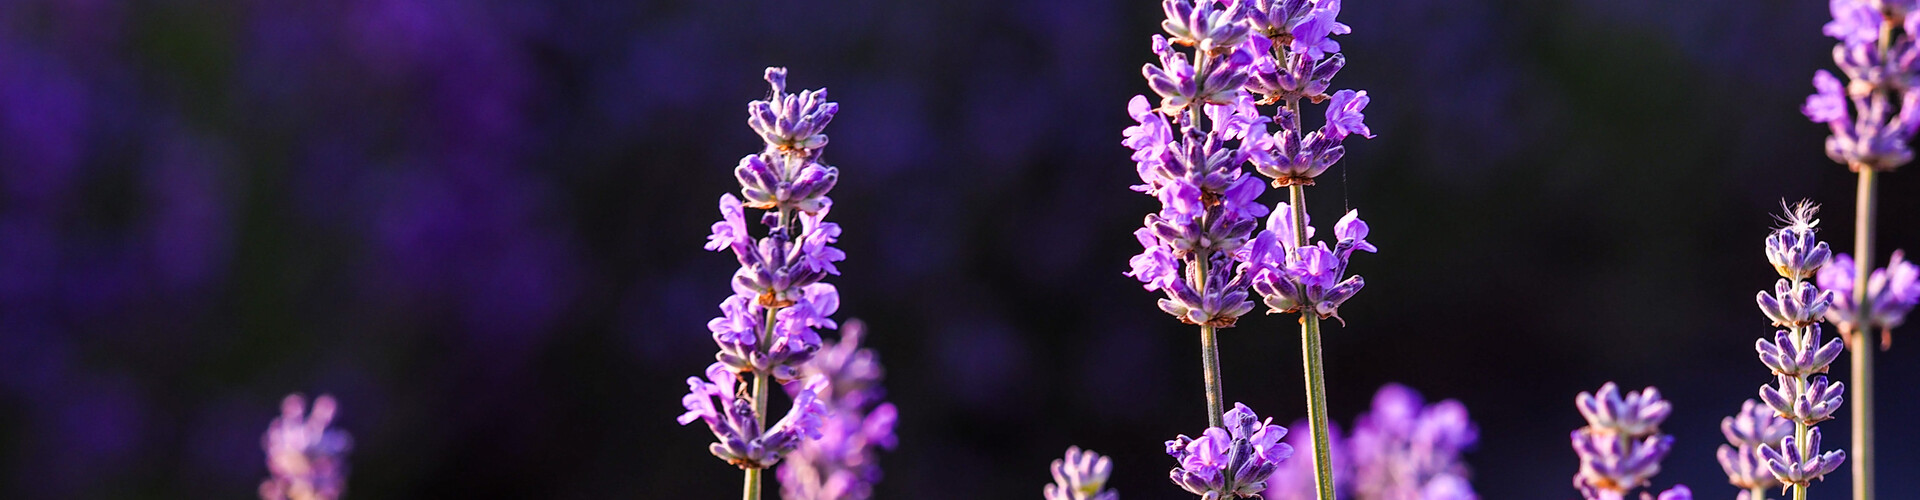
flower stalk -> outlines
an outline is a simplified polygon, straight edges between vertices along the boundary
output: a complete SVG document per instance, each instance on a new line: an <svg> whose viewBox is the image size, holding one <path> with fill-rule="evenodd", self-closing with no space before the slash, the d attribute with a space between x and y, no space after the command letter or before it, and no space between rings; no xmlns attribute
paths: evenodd
<svg viewBox="0 0 1920 500"><path fill-rule="evenodd" d="M1869 342L1870 332L1864 330L1849 336L1850 373L1853 384L1851 395L1855 407L1851 413L1851 423L1854 431L1851 437L1852 461L1851 469L1855 482L1853 499L1858 500L1871 500L1875 497L1873 464L1875 457L1873 446L1875 425L1873 396L1874 378L1873 364L1876 350ZM1869 280L1874 271L1873 262L1875 235L1877 172L1871 168L1859 169L1856 197L1853 304L1859 304L1854 325L1869 325L1868 317L1872 314L1869 296ZM1885 50L1888 36L1882 36L1880 49ZM1884 22L1883 34L1890 30L1892 22Z"/></svg>

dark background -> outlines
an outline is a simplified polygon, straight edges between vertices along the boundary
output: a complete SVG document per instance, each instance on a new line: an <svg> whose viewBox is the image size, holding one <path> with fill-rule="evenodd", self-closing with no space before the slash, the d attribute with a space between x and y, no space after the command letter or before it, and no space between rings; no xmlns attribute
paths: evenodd
<svg viewBox="0 0 1920 500"><path fill-rule="evenodd" d="M700 248L737 160L760 146L745 124L744 103L764 96L763 66L790 66L793 88L829 87L841 106L826 157L843 170L832 218L845 228L841 317L867 320L902 419L878 498L1037 498L1049 462L1072 443L1114 455L1125 498L1186 498L1166 480L1161 441L1204 426L1196 338L1123 273L1137 246L1130 233L1156 202L1126 189L1137 180L1119 136L1161 13L1155 1L522 2L434 0L8 1L0 15L0 498L248 498L265 472L258 438L286 392L335 393L356 442L350 491L354 498L727 498L738 494L738 472L706 454L707 429L674 425L685 380L713 360L707 329L735 262ZM1831 66L1822 0L1348 0L1347 67L1334 86L1369 90L1373 140L1351 139L1346 160L1308 192L1321 224L1361 207L1382 252L1355 258L1369 285L1326 337L1331 414L1346 423L1390 380L1465 403L1482 429L1472 482L1485 499L1571 498L1573 395L1608 381L1661 387L1677 408L1666 426L1679 440L1656 484L1689 483L1706 499L1733 495L1713 458L1719 421L1770 379L1750 346L1770 331L1751 298L1774 279L1760 248L1782 197L1828 203L1826 240L1850 250L1853 177L1822 154L1823 129L1798 114L1814 69ZM1222 336L1226 394L1283 423L1304 414L1297 329L1286 317L1251 316ZM1881 492L1894 497L1920 488L1916 397L1918 341L1903 334L1880 360ZM1919 247L1920 173L1886 176L1880 251ZM1841 496L1851 483L1844 472L1815 487L1816 496ZM1828 449L1845 446L1845 419L1826 424Z"/></svg>

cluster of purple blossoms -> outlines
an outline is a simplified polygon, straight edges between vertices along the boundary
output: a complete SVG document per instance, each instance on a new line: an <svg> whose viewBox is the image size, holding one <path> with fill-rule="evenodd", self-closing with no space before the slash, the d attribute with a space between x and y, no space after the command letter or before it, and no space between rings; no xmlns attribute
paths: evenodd
<svg viewBox="0 0 1920 500"><path fill-rule="evenodd" d="M1855 324L1863 307L1854 301L1855 263L1850 255L1843 253L1836 255L1830 265L1819 268L1816 279L1819 288L1833 292L1831 304L1826 310L1825 318L1839 329L1842 335L1847 337L1862 332L1881 331L1881 349L1888 349L1891 344L1891 330L1903 324L1905 316L1920 302L1920 267L1906 260L1902 251L1895 251L1891 255L1887 266L1873 271L1868 280L1864 309L1867 314L1865 325Z"/></svg>
<svg viewBox="0 0 1920 500"><path fill-rule="evenodd" d="M1261 421L1256 414L1244 405L1238 403L1223 415L1224 427L1209 427L1198 439L1182 435L1166 442L1166 450L1179 464L1169 472L1171 480L1189 492L1200 496L1202 500L1257 497L1267 488L1266 481L1293 452L1293 447L1280 441L1289 432L1286 428L1271 424L1271 418Z"/></svg>
<svg viewBox="0 0 1920 500"><path fill-rule="evenodd" d="M1760 452L1760 446L1777 444L1794 433L1794 427L1791 422L1778 416L1772 409L1753 400L1746 400L1738 414L1722 419L1721 428L1729 444L1720 446L1716 455L1731 484L1741 489L1737 500L1765 500L1765 492L1782 485L1774 476Z"/></svg>
<svg viewBox="0 0 1920 500"><path fill-rule="evenodd" d="M1572 482L1586 500L1622 500L1631 490L1649 485L1649 479L1658 473L1660 462L1671 450L1673 437L1659 433L1659 425L1671 414L1671 404L1661 398L1657 390L1649 387L1640 392L1622 394L1615 383L1607 382L1597 394L1582 392L1576 397L1576 406L1589 425L1571 432L1572 446L1579 458L1580 468ZM1683 484L1657 495L1657 500L1691 500L1691 491ZM1656 498L1649 492L1641 494L1643 499Z"/></svg>
<svg viewBox="0 0 1920 500"><path fill-rule="evenodd" d="M1818 70L1813 80L1816 89L1801 109L1812 122L1828 124L1832 132L1826 144L1827 155L1836 162L1848 165L1854 171L1865 169L1889 171L1912 160L1913 153L1908 143L1920 128L1920 91L1915 85L1920 79L1920 47L1914 36L1920 32L1920 9L1915 9L1912 0L1830 0L1830 9L1834 19L1823 27L1823 32L1839 41L1833 49L1833 59L1848 79L1845 85L1829 71ZM1883 31L1883 22L1896 22L1904 29Z"/></svg>
<svg viewBox="0 0 1920 500"><path fill-rule="evenodd" d="M1759 396L1771 411L1795 425L1793 433L1774 441L1759 442L1756 452L1776 481L1799 488L1837 469L1845 459L1845 451L1819 452L1820 430L1813 426L1830 418L1842 403L1845 383L1830 382L1824 374L1845 348L1841 339L1823 339L1820 320L1835 309L1831 305L1837 298L1834 290L1822 290L1806 279L1810 276L1830 274L1835 265L1827 263L1828 247L1816 237L1818 207L1806 201L1787 208L1780 227L1766 239L1766 254L1780 276L1772 295L1763 291L1756 298L1761 309L1774 326L1783 327L1773 338L1756 340L1756 352L1775 377L1777 384L1760 387Z"/></svg>
<svg viewBox="0 0 1920 500"><path fill-rule="evenodd" d="M874 351L859 347L866 330L860 321L849 321L841 330L842 338L836 343L829 343L800 369L804 385L819 388L818 397L828 410L819 427L820 437L803 443L783 461L777 473L785 500L864 500L872 496L872 487L882 478L878 462L878 449L891 449L897 444L893 430L897 416L896 407L882 400L885 391L880 384L884 372ZM800 387L790 384L789 391Z"/></svg>
<svg viewBox="0 0 1920 500"><path fill-rule="evenodd" d="M1361 112L1369 101L1364 91L1343 90L1333 94L1322 129L1303 134L1299 116L1299 101L1323 102L1330 80L1345 63L1330 35L1351 31L1334 20L1340 9L1339 0L1292 0L1270 1L1165 0L1163 28L1172 38L1154 34L1151 45L1160 62L1142 68L1150 87L1161 99L1155 108L1144 95L1133 98L1127 111L1138 123L1123 132L1143 183L1132 188L1156 197L1163 206L1135 234L1145 250L1133 258L1130 275L1167 295L1160 308L1188 323L1227 326L1254 307L1246 298L1252 272L1272 273L1263 289L1270 302L1306 304L1325 317L1363 283L1339 280L1348 253L1324 248L1296 252L1296 239L1264 241L1256 253L1244 249L1262 217L1271 211L1256 201L1266 187L1243 171L1246 163L1273 180L1273 186L1306 185L1345 154L1340 142L1353 133L1371 137ZM1259 104L1287 103L1270 117L1261 113ZM1272 261L1249 266L1255 253ZM1194 47L1192 58L1174 47ZM1269 132L1269 123L1279 123L1278 132ZM1283 306L1275 310L1299 310L1299 306ZM1353 222L1364 237L1365 224Z"/></svg>
<svg viewBox="0 0 1920 500"><path fill-rule="evenodd" d="M1337 429L1331 433L1332 459L1338 497L1359 500L1474 500L1478 498L1467 479L1469 471L1459 455L1477 443L1478 431L1469 419L1464 404L1449 399L1428 405L1417 391L1399 384L1387 384L1376 393L1371 410L1357 417L1352 435L1342 440ZM1314 498L1314 471L1305 460L1292 460L1284 463L1270 480L1264 497L1276 499ZM1309 446L1304 433L1288 436L1288 443L1296 447ZM1304 420L1295 423L1295 428L1305 424Z"/></svg>
<svg viewBox="0 0 1920 500"><path fill-rule="evenodd" d="M723 314L708 325L720 350L704 381L697 377L687 379L691 393L682 399L687 412L678 418L682 425L703 419L719 440L710 449L715 455L745 469L769 468L804 440L818 438L827 409L817 392L826 389L820 381L798 384L802 366L820 350L822 341L816 329L838 327L830 317L838 309L838 290L820 280L839 273L833 263L844 259L844 253L831 246L840 235L839 225L824 221L832 202L825 196L837 180L837 169L819 162L827 139L822 132L838 109L837 103L827 102L825 89L787 94L785 68L768 68L764 77L773 90L770 99L749 103L749 125L767 144L763 152L743 158L735 171L746 201L726 193L718 203L723 219L713 225L706 250L732 250L741 266L732 279L733 294L719 305ZM767 378L787 386L794 402L787 415L772 428L762 428ZM744 208L765 210L759 222L768 229L759 239L749 233ZM749 396L742 377L753 376L755 396Z"/></svg>
<svg viewBox="0 0 1920 500"><path fill-rule="evenodd" d="M1311 245L1297 245L1293 216L1294 212L1288 204L1281 202L1269 219L1268 228L1260 233L1248 247L1244 257L1253 276L1253 288L1263 296L1271 312L1314 314L1321 318L1338 318L1338 307L1364 287L1364 279L1358 275L1345 276L1350 255L1356 250L1374 252L1378 249L1365 239L1369 231L1367 224L1358 218L1357 210L1350 211L1335 224L1336 242L1330 250L1324 242L1311 242L1316 232L1308 219L1304 232Z"/></svg>
<svg viewBox="0 0 1920 500"><path fill-rule="evenodd" d="M1112 470L1110 458L1098 454L1090 450L1082 450L1076 446L1069 448L1063 458L1052 462L1051 467L1054 482L1043 487L1044 500L1119 500L1118 492L1104 488Z"/></svg>
<svg viewBox="0 0 1920 500"><path fill-rule="evenodd" d="M1427 406L1419 393L1402 385L1390 384L1381 388L1374 398L1372 411L1357 418L1348 444L1354 466L1356 498L1362 500L1471 500L1477 498L1466 478L1467 468L1459 459L1460 453L1477 442L1478 432L1469 419L1465 406L1457 401L1447 399Z"/></svg>
<svg viewBox="0 0 1920 500"><path fill-rule="evenodd" d="M331 396L323 395L315 399L310 412L303 397L297 394L287 396L282 403L281 415L272 421L262 440L271 476L259 486L261 500L335 500L341 498L345 490L347 470L345 458L351 447L351 437L342 430L329 428L336 410L336 402Z"/></svg>

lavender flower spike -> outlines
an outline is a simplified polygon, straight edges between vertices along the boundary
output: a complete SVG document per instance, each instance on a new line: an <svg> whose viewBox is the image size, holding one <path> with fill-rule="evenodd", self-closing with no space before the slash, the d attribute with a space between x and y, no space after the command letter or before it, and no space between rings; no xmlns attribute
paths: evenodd
<svg viewBox="0 0 1920 500"><path fill-rule="evenodd" d="M343 431L329 428L336 411L336 402L330 395L322 395L315 399L310 412L302 395L294 394L283 399L281 415L273 420L263 438L263 447L266 452L268 469L273 475L260 485L259 494L262 500L336 500L344 494L347 471L345 457L351 446L351 437Z"/></svg>
<svg viewBox="0 0 1920 500"><path fill-rule="evenodd" d="M1640 392L1622 396L1616 384L1608 381L1597 394L1581 392L1576 399L1576 406L1589 424L1571 433L1572 446L1580 460L1580 469L1573 482L1587 500L1618 500L1634 489L1647 485L1649 479L1659 472L1659 463L1671 449L1672 437L1659 433L1659 426L1671 412L1671 405L1660 398L1658 391L1650 387ZM1661 494L1660 499L1679 494L1690 499L1690 491L1678 487Z"/></svg>
<svg viewBox="0 0 1920 500"><path fill-rule="evenodd" d="M1222 416L1227 427L1210 427L1197 439L1182 435L1166 443L1168 453L1180 464L1170 472L1170 480L1204 500L1258 497L1260 492L1266 489L1266 479L1294 452L1291 446L1280 442L1287 432L1286 428L1271 424L1271 419L1262 422L1255 413L1242 404L1237 404Z"/></svg>
<svg viewBox="0 0 1920 500"><path fill-rule="evenodd" d="M1824 246L1814 236L1816 206L1804 201L1786 210L1785 226L1777 229L1766 239L1767 257L1784 278L1777 283L1773 295L1762 292L1758 298L1762 311L1775 325L1787 328L1776 332L1773 340L1762 339L1755 344L1761 361L1775 374L1777 383L1760 387L1759 398L1773 414L1793 424L1791 435L1782 436L1784 424L1774 423L1749 400L1741 415L1723 423L1723 429L1736 448L1720 447L1718 457L1733 484L1748 488L1748 497L1764 495L1763 487L1773 484L1792 485L1795 500L1804 500L1810 481L1836 469L1845 458L1844 452L1820 453L1818 423L1830 419L1842 403L1846 384L1831 381L1824 375L1845 346L1838 338L1823 344L1820 324L1814 319L1823 309L1827 314L1847 306L1832 302L1847 294L1823 291L1807 280L1810 275L1828 275L1838 269L1851 269L1851 261L1827 266L1818 255ZM1765 476L1770 474L1776 483L1769 483Z"/></svg>
<svg viewBox="0 0 1920 500"><path fill-rule="evenodd" d="M1046 485L1043 489L1044 499L1049 500L1118 500L1119 496L1117 492L1105 488L1105 484L1111 474L1112 466L1109 458L1088 450L1083 451L1076 446L1068 448L1064 458L1052 462L1051 467L1054 483Z"/></svg>
<svg viewBox="0 0 1920 500"><path fill-rule="evenodd" d="M785 68L767 68L764 77L771 87L771 96L748 104L748 124L766 145L761 152L743 158L735 169L741 197L729 193L720 197L721 220L713 225L705 249L731 252L740 264L731 281L732 295L720 303L721 315L707 325L719 350L703 378L688 378L690 392L681 400L687 411L677 419L683 425L703 420L718 440L709 447L714 455L745 470L743 499L760 500L763 469L771 467L808 440L818 439L831 430L843 446L850 435L867 436L864 423L851 430L843 421L824 422L827 416L844 414L828 407L834 394L828 377L818 376L802 381L804 366L823 346L818 330L837 328L838 291L823 279L840 273L836 265L846 254L833 246L842 232L838 225L825 220L833 204L827 194L837 182L838 170L820 162L828 140L823 131L839 109L823 89L788 93ZM770 385L779 383L792 395L792 405L783 419L768 427ZM875 420L874 441L891 440L891 407ZM767 228L757 239L747 226L747 208L765 211L754 219ZM837 483L838 493L857 496L861 490L848 480Z"/></svg>

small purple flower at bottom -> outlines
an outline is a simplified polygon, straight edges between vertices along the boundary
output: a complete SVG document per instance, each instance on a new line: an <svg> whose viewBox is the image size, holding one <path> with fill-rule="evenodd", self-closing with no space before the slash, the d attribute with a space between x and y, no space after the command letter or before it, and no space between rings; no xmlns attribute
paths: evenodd
<svg viewBox="0 0 1920 500"><path fill-rule="evenodd" d="M341 497L345 488L346 469L345 456L351 447L351 437L342 430L328 428L336 411L336 401L328 394L316 398L309 413L303 396L294 393L283 400L281 416L274 419L263 437L263 447L267 456L267 465L272 477L260 484L259 493L263 500L334 500Z"/></svg>
<svg viewBox="0 0 1920 500"><path fill-rule="evenodd" d="M816 398L814 388L805 388L793 392L793 404L786 416L761 434L752 402L740 396L738 376L722 363L714 363L706 370L707 382L693 376L688 379L690 393L683 397L683 406L688 410L677 419L683 426L697 420L704 421L719 441L710 446L710 453L744 469L770 467L800 444L803 439L816 439L821 436L820 429L826 409Z"/></svg>
<svg viewBox="0 0 1920 500"><path fill-rule="evenodd" d="M1358 417L1348 444L1355 470L1353 482L1356 498L1363 500L1433 500L1439 498L1477 499L1465 477L1468 472L1458 455L1477 442L1477 430L1468 418L1466 407L1457 401L1449 400L1427 405L1417 391L1398 384L1388 384L1377 391L1371 411Z"/></svg>
<svg viewBox="0 0 1920 500"><path fill-rule="evenodd" d="M1266 479L1294 452L1292 447L1279 441L1287 434L1287 429L1259 419L1257 415L1243 404L1236 403L1234 408L1223 414L1225 427L1210 427L1197 439L1182 435L1166 443L1168 452L1180 465L1170 471L1170 479L1176 484L1205 500L1258 497L1261 491L1266 489Z"/></svg>
<svg viewBox="0 0 1920 500"><path fill-rule="evenodd" d="M1597 394L1581 392L1576 399L1576 405L1589 425L1571 432L1571 444L1579 458L1580 468L1572 482L1587 500L1620 500L1633 490L1647 485L1649 479L1660 471L1660 462L1671 450L1673 437L1659 433L1659 426L1671 412L1671 405L1660 398L1658 390L1650 387L1640 392L1622 395L1615 383L1607 382ZM1660 494L1661 499L1691 499L1691 493L1682 486Z"/></svg>
<svg viewBox="0 0 1920 500"><path fill-rule="evenodd" d="M1088 450L1083 451L1076 446L1068 448L1063 459L1052 461L1051 470L1055 482L1044 487L1043 492L1045 500L1119 500L1118 492L1105 489L1105 484L1111 474L1112 466L1109 458Z"/></svg>

